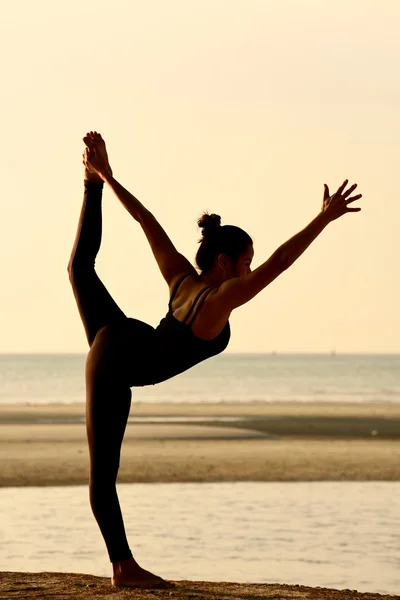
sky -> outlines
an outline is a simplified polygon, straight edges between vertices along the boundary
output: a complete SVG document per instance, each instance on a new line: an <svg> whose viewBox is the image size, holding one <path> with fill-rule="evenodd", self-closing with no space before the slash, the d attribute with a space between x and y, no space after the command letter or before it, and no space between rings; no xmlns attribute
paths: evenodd
<svg viewBox="0 0 400 600"><path fill-rule="evenodd" d="M0 115L1 125L0 162L2 214L0 220L0 280L2 285L0 319L0 352L86 352L87 345L66 271L82 199L82 138L87 130L99 130L106 140L115 177L155 214L178 249L193 262L200 236L195 222L204 209L221 214L223 224L241 225L253 238L255 250L253 266L259 266L281 244L304 227L320 212L324 182L334 191L346 178L359 184L361 213L349 214L330 224L300 259L254 299L231 314L231 352L400 352L400 283L398 273L400 207L398 185L400 118L399 38L400 4L397 0L133 0L70 0L66 2L20 0L4 5L0 24L1 78ZM167 311L168 291L139 225L131 218L108 189L104 194L103 242L96 266L100 277L126 314L156 325Z"/></svg>

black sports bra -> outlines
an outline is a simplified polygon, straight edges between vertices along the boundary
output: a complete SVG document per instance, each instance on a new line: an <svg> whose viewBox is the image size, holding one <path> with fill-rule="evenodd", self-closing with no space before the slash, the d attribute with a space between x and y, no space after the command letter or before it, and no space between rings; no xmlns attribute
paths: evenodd
<svg viewBox="0 0 400 600"><path fill-rule="evenodd" d="M214 288L212 286L208 286L202 289L197 295L193 303L182 322L190 327L194 321L202 306L205 300L209 294ZM176 284L172 292L169 303L169 313L172 317L172 303L175 298L179 288L182 283L190 274L184 274L179 280Z"/></svg>
<svg viewBox="0 0 400 600"><path fill-rule="evenodd" d="M230 328L229 320L219 334L211 340L203 340L193 333L191 326L207 296L215 288L208 286L199 292L183 321L176 319L172 313L172 303L181 284L190 274L186 274L180 278L173 290L169 303L169 309L167 314L161 321L156 329L156 340L158 373L153 373L152 383L162 381L182 372L204 360L221 352L227 347L230 337Z"/></svg>

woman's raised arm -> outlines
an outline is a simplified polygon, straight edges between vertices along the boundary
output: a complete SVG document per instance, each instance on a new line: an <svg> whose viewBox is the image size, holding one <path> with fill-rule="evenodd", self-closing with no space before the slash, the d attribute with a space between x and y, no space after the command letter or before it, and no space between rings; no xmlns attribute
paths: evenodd
<svg viewBox="0 0 400 600"><path fill-rule="evenodd" d="M215 298L225 308L230 311L249 301L296 261L330 222L349 212L359 212L361 208L350 208L348 205L361 197L361 193L353 197L349 196L357 186L356 183L345 190L349 180L345 180L334 194L330 197L328 186L324 185L324 192L322 208L319 214L302 230L278 248L269 259L248 275L241 277L230 279L220 286Z"/></svg>
<svg viewBox="0 0 400 600"><path fill-rule="evenodd" d="M92 132L83 139L88 147L84 157L84 161L90 169L94 170L108 184L122 204L135 220L140 223L149 243L161 272L168 285L174 276L181 273L190 273L197 274L193 266L175 247L165 231L151 212L134 196L119 183L113 176L109 163L104 141L97 132Z"/></svg>
<svg viewBox="0 0 400 600"><path fill-rule="evenodd" d="M134 219L139 222L146 236L160 270L165 280L169 284L174 276L181 273L190 273L197 274L193 266L176 248L163 228L151 212L145 208L141 202L136 198L111 176L106 178L105 181L114 192L117 197Z"/></svg>

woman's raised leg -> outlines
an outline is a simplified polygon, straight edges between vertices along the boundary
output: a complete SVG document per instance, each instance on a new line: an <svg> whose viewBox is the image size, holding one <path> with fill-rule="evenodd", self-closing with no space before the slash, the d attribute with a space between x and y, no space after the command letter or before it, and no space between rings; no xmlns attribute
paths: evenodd
<svg viewBox="0 0 400 600"><path fill-rule="evenodd" d="M89 344L91 346L97 333L103 326L113 324L127 318L113 299L99 278L95 270L95 260L101 244L102 228L102 212L101 208L103 183L94 176L93 180L85 180L84 197L75 241L68 267L70 280Z"/></svg>

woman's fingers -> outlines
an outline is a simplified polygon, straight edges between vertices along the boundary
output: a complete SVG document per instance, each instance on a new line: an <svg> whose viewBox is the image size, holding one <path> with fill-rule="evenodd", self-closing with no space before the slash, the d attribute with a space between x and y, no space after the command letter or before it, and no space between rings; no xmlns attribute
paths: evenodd
<svg viewBox="0 0 400 600"><path fill-rule="evenodd" d="M356 200L357 200L362 197L362 194L359 194L357 195L346 199L346 204L348 204L355 201Z"/></svg>
<svg viewBox="0 0 400 600"><path fill-rule="evenodd" d="M347 190L342 194L343 198L347 198L354 190L357 186L357 184L352 184L348 190Z"/></svg>
<svg viewBox="0 0 400 600"><path fill-rule="evenodd" d="M341 195L343 191L348 183L348 180L346 179L341 186L340 186L336 192L336 195Z"/></svg>
<svg viewBox="0 0 400 600"><path fill-rule="evenodd" d="M329 193L328 186L324 183L324 197L323 210L331 216L331 221L349 212L361 212L361 207L349 208L348 205L362 197L362 194L357 194L351 197L350 194L357 188L357 184L353 184L345 191L346 186L350 182L346 179L333 195L326 197L326 194Z"/></svg>

